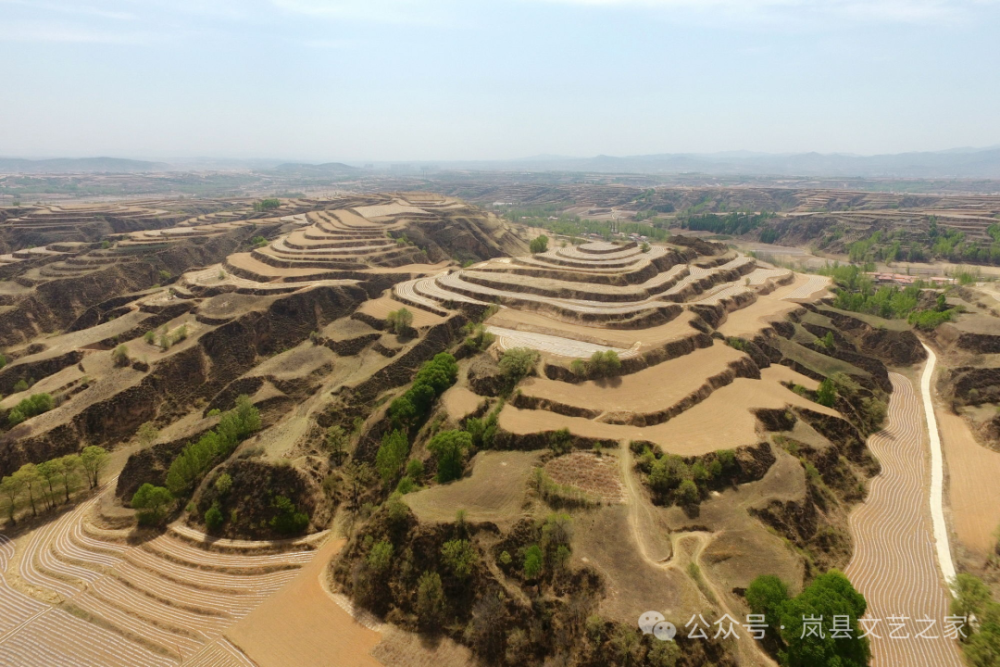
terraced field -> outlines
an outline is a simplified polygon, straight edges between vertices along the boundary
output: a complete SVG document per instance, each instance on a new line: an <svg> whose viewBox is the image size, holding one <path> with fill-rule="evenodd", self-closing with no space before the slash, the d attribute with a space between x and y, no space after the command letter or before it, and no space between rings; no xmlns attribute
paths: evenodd
<svg viewBox="0 0 1000 667"><path fill-rule="evenodd" d="M0 567L19 581L19 591L0 581L0 665L174 665L178 664L235 666L255 664L221 635L281 588L314 556L314 540L284 543L245 542L222 540L207 543L203 534L180 525L151 540L137 544L129 541L129 529L112 529L99 512L99 499L94 499L24 537L16 559L13 544L6 538L0 538Z"/></svg>

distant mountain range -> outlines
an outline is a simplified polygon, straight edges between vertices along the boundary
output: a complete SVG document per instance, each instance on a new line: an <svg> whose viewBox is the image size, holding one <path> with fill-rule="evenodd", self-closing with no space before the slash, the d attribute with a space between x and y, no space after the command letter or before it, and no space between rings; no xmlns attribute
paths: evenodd
<svg viewBox="0 0 1000 667"><path fill-rule="evenodd" d="M463 168L479 170L506 170L662 174L697 173L718 175L771 176L928 178L972 178L991 179L1000 178L1000 146L984 149L956 149L938 152L921 152L867 156L811 153L793 154L774 154L743 152L731 152L711 154L665 154L619 157L602 155L591 158L576 158L541 156L512 161L476 162L462 163Z"/></svg>
<svg viewBox="0 0 1000 667"><path fill-rule="evenodd" d="M439 170L553 172L631 173L654 175L693 173L726 176L865 177L870 178L957 179L1000 179L1000 145L982 149L960 148L935 152L919 152L866 156L843 154L802 153L798 154L774 154L739 151L705 154L659 154L619 157L603 155L587 158L542 155L516 160L494 161L429 161L375 164L375 170L431 166ZM182 161L177 164L105 157L34 160L0 157L0 174L127 173L210 170L215 171L252 170L289 178L349 177L369 170L335 162L316 164L262 160L249 161L200 159L196 162Z"/></svg>
<svg viewBox="0 0 1000 667"><path fill-rule="evenodd" d="M16 158L6 158L0 157L0 174L48 174L71 173L132 173L164 171L171 167L165 163L106 157L84 158L62 158L35 160Z"/></svg>

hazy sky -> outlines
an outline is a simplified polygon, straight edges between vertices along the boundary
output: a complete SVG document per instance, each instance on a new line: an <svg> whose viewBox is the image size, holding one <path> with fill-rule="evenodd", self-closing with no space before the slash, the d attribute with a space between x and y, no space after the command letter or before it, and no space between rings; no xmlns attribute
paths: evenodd
<svg viewBox="0 0 1000 667"><path fill-rule="evenodd" d="M237 157L350 161L514 158L540 154L590 156L739 150L880 153L1000 144L1000 0L0 0L0 156Z"/></svg>

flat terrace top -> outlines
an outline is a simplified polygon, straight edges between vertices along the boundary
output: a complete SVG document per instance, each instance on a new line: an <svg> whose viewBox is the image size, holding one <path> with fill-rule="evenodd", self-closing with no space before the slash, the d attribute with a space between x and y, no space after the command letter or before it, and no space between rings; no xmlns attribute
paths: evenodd
<svg viewBox="0 0 1000 667"><path fill-rule="evenodd" d="M355 207L353 210L365 218L371 219L376 218L408 214L426 214L427 212L420 208L412 206L407 206L396 203L393 204Z"/></svg>

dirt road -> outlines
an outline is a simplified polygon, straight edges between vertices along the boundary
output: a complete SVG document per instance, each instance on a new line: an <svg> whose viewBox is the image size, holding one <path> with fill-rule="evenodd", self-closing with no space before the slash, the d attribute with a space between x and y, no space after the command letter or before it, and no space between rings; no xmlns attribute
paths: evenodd
<svg viewBox="0 0 1000 667"><path fill-rule="evenodd" d="M851 514L850 525L855 544L854 555L845 573L868 601L868 619L879 619L873 627L872 646L874 667L962 667L962 662L956 642L942 638L944 619L948 614L949 596L937 559L930 506L931 468L920 401L910 381L902 375L891 373L893 389L886 428L870 438L868 446L882 464L882 473L871 482L869 498ZM929 626L917 619L931 619L935 623L923 635L934 639L916 637ZM892 623L902 623L905 627L894 630ZM889 617L907 617L892 622Z"/></svg>

